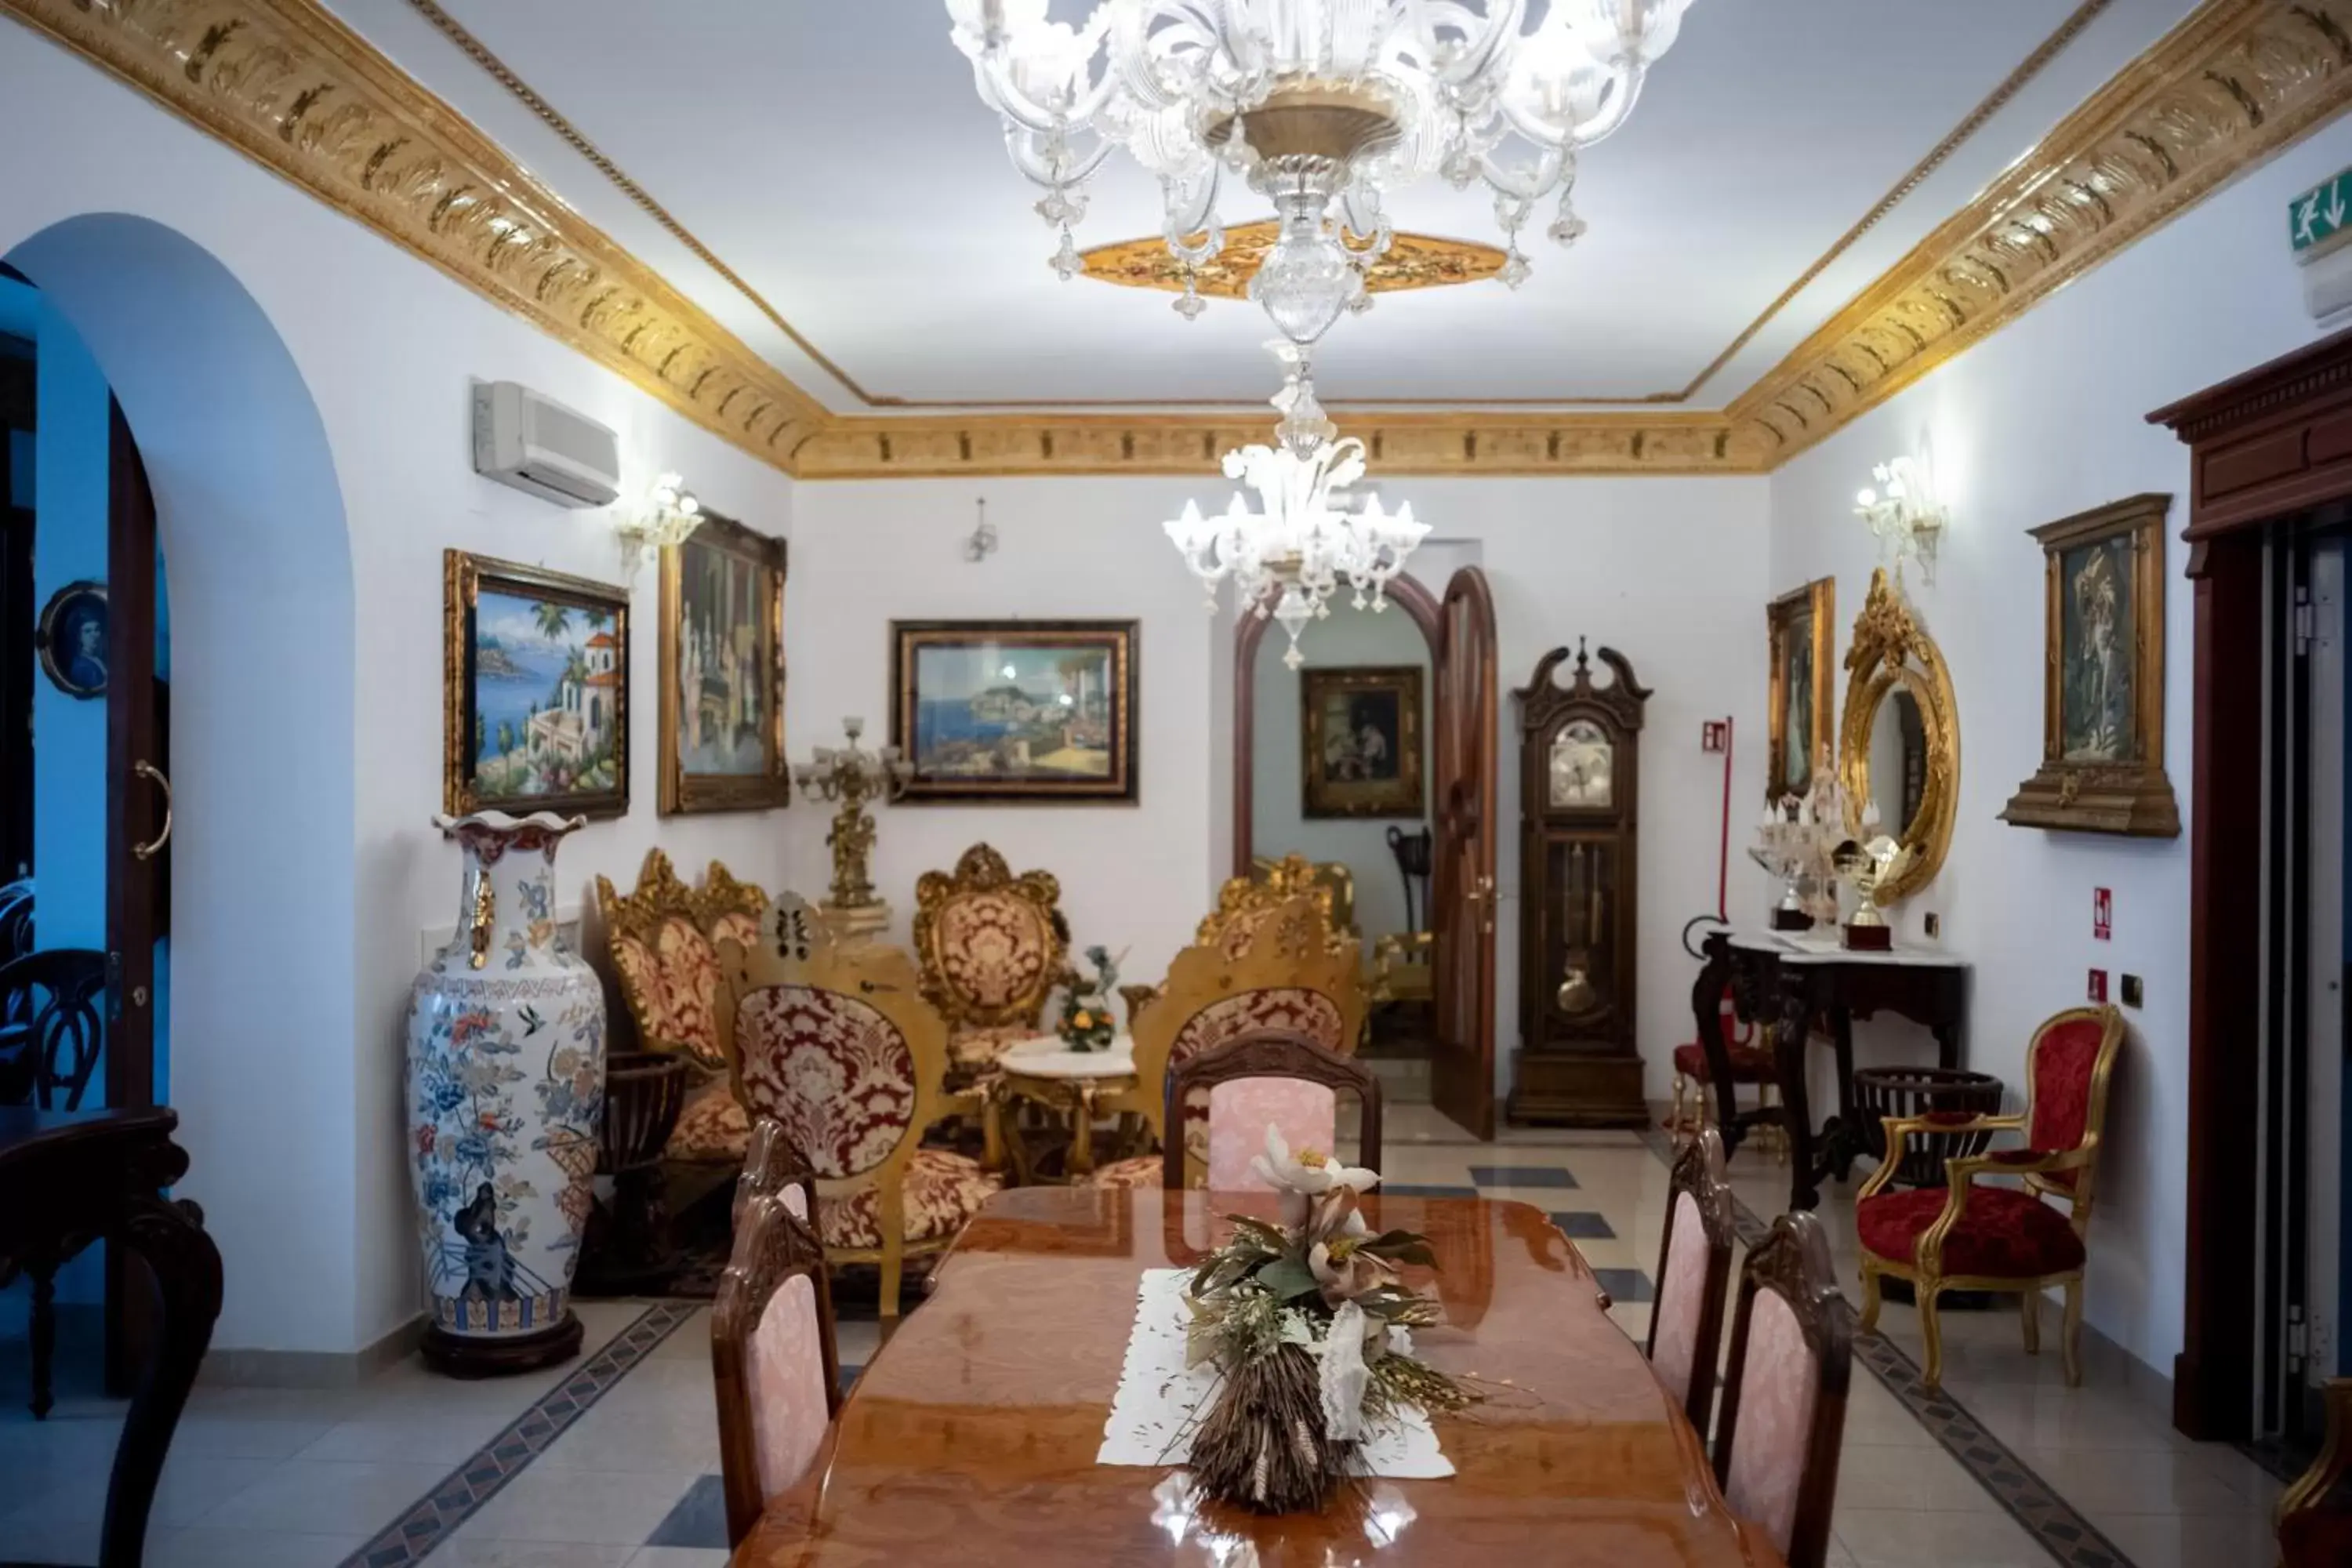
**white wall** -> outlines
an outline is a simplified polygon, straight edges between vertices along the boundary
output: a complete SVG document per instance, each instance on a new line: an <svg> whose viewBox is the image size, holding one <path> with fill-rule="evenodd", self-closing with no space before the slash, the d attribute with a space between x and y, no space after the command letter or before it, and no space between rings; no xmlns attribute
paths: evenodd
<svg viewBox="0 0 2352 1568"><path fill-rule="evenodd" d="M1393 604L1382 612L1357 611L1343 595L1328 619L1308 627L1300 644L1307 665L1295 671L1283 661L1288 642L1278 626L1269 626L1256 649L1253 723L1253 851L1263 858L1301 854L1317 862L1347 864L1353 878L1356 921L1368 954L1380 936L1429 927L1416 890L1415 925L1407 925L1403 883L1386 837L1391 828L1412 835L1424 828L1434 788L1429 725L1434 703L1429 641L1411 616ZM1423 781L1422 816L1412 817L1307 817L1304 808L1301 692L1307 668L1416 666L1423 673L1418 733Z"/></svg>
<svg viewBox="0 0 2352 1568"><path fill-rule="evenodd" d="M1960 710L1961 791L1953 849L1938 879L1901 912L1906 935L1916 936L1926 910L1943 912L1947 944L1976 965L1969 1034L1971 1065L2021 1085L2024 1045L2040 1018L2084 998L2089 968L2143 975L2147 997L2116 1085L2089 1272L2091 1321L2168 1376L2180 1342L2186 1200L2179 1155L2187 1131L2188 839L2147 842L2007 826L1995 815L2038 764L2042 745L2042 555L2027 529L2139 491L2172 492L2167 565L2166 764L2187 823L2192 731L2192 599L2178 531L2187 523L2188 451L2146 413L2313 339L2284 239L2288 198L2352 161L2352 125L2338 122L2137 245L1964 356L1783 468L1771 478L1771 591L1832 572L1838 578L1842 653L1869 584L1873 542L1850 509L1873 464L1902 452L1928 453L1952 519L1937 584L1913 593L1950 665ZM2114 940L2092 939L2094 889L2114 890ZM1762 915L1763 889L1750 879L1743 913ZM1862 1040L1889 1042L1902 1030L1866 1026Z"/></svg>
<svg viewBox="0 0 2352 1568"><path fill-rule="evenodd" d="M1154 479L829 481L797 488L786 634L794 668L788 721L797 748L827 737L845 712L863 715L877 737L887 730L888 620L997 616L1139 618L1141 625L1141 801L1137 806L890 806L880 822L877 882L905 932L916 878L984 837L1020 868L1042 867L1059 877L1076 943L1133 944L1129 973L1153 977L1185 942L1230 866L1231 617L1202 615L1201 594L1158 526L1188 499L1222 500L1224 481ZM1622 650L1654 690L1643 742L1639 1025L1652 1096L1666 1091L1670 1047L1690 1037L1688 961L1675 939L1685 920L1715 910L1724 761L1699 752L1700 721L1732 715L1741 734L1734 805L1760 795L1767 484L1761 479L1397 479L1382 486L1459 544L1445 554L1483 563L1496 601L1503 689L1497 1084L1506 1089L1517 1042L1517 755L1509 689L1526 680L1543 651L1580 635ZM997 554L972 565L958 551L982 491L1003 542ZM812 826L793 839L793 885L821 892L830 868Z"/></svg>
<svg viewBox="0 0 2352 1568"><path fill-rule="evenodd" d="M628 484L676 468L712 506L772 533L785 531L791 482L20 26L0 30L0 255L38 252L19 243L81 213L135 213L169 226L216 258L258 304L314 405L342 511L271 510L268 465L210 474L201 448L163 454L176 483L158 482L175 628L175 762L199 783L175 875L174 1082L194 1165L183 1190L203 1202L226 1262L226 1306L215 1342L225 1347L343 1352L373 1342L414 1314L421 1302L404 1153L398 1028L422 929L447 925L455 911L457 857L427 826L440 801L442 551L446 545L614 581L619 562L604 512L564 512L474 477L467 446L468 377L522 379L621 430ZM787 839L815 828L807 814L656 818L656 573L648 565L635 584L633 812L570 840L559 868L567 904L602 870L626 883L656 840L689 868L716 855L751 879L779 879ZM349 671L336 701L357 711L348 762L316 752L332 721L262 694L223 709L247 671L269 671L285 692L313 670ZM275 582L310 530L348 528L348 576ZM180 343L217 347L187 321L165 321L143 335L159 363ZM121 389L129 350L110 363L102 322L76 321ZM338 791L348 813L331 829L303 826ZM351 607L324 626L306 607L341 596ZM208 927L216 933L200 964L191 942ZM215 823L208 853L187 837Z"/></svg>

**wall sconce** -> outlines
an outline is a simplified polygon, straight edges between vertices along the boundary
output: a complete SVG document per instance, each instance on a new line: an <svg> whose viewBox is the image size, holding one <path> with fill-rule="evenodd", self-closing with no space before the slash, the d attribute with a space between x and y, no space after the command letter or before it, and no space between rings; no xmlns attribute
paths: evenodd
<svg viewBox="0 0 2352 1568"><path fill-rule="evenodd" d="M1897 588L1902 585L1906 560L1917 562L1923 584L1933 585L1937 546L1948 518L1936 499L1927 467L1907 457L1898 457L1874 468L1874 488L1864 488L1857 495L1856 513L1866 521L1878 541L1882 562L1891 562Z"/></svg>
<svg viewBox="0 0 2352 1568"><path fill-rule="evenodd" d="M633 580L644 552L649 547L656 551L680 543L700 525L704 517L698 499L687 489L680 474L667 471L657 477L645 502L615 522L614 529L622 546L624 572Z"/></svg>

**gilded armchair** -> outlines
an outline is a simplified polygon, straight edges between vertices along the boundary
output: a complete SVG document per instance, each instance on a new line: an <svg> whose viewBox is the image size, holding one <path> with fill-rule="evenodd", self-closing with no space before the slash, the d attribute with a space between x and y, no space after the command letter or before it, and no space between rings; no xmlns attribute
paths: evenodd
<svg viewBox="0 0 2352 1568"><path fill-rule="evenodd" d="M1323 929L1323 942L1336 952L1344 952L1360 970L1360 940L1351 926L1340 925L1335 890L1345 889L1344 916L1352 921L1352 879L1343 867L1321 867L1295 853L1278 861L1255 860L1251 876L1232 878L1222 885L1216 908L1196 928L1195 946L1215 948L1233 959L1248 952L1259 929L1271 914L1294 899L1306 898L1313 902ZM1141 1011L1159 994L1165 985L1129 984L1118 988L1129 1007L1131 1033ZM1336 879L1328 873L1333 868L1341 874Z"/></svg>
<svg viewBox="0 0 2352 1568"><path fill-rule="evenodd" d="M928 871L918 881L912 937L921 969L922 995L947 1021L949 1083L959 1088L986 1074L1009 1045L1039 1033L1048 994L1065 975L1068 927L1057 906L1060 884L1051 874L1034 869L1013 877L1001 853L983 842L965 850L952 873Z"/></svg>
<svg viewBox="0 0 2352 1568"><path fill-rule="evenodd" d="M1354 944L1334 945L1318 900L1307 893L1263 910L1241 952L1231 952L1229 933L1216 932L1181 952L1171 964L1167 984L1134 1018L1132 1031L1137 1085L1130 1109L1143 1116L1163 1148L1170 1134L1163 1095L1172 1067L1239 1036L1266 1030L1293 1031L1342 1056L1353 1055L1366 1008ZM1205 1172L1209 1154L1208 1101L1204 1092L1188 1099L1181 1131L1188 1170ZM1162 1156L1154 1154L1114 1163L1095 1173L1096 1185L1120 1187L1158 1184Z"/></svg>
<svg viewBox="0 0 2352 1568"><path fill-rule="evenodd" d="M635 890L621 896L608 878L597 877L595 889L610 963L644 1050L684 1057L696 1080L665 1147L666 1157L695 1163L740 1163L745 1155L751 1127L730 1083L731 1042L718 1005L721 984L718 944L723 941L747 942L755 934L767 895L755 885L740 882L719 861L711 861L699 891L679 879L665 852L656 848L647 852Z"/></svg>
<svg viewBox="0 0 2352 1568"><path fill-rule="evenodd" d="M2022 1115L1963 1118L1947 1114L1885 1120L1887 1155L1857 1197L1856 1220L1861 1246L1865 1331L1876 1325L1883 1277L1907 1280L1916 1289L1926 1354L1923 1382L1931 1392L1940 1385L1942 1346L1937 1298L1945 1289L2019 1292L2025 1350L2038 1353L2040 1293L2054 1285L2066 1291L2061 1354L2068 1385L2080 1383L2079 1342L2086 1242L2112 1070L2126 1034L2121 1015L2113 1005L2062 1011L2037 1028L2027 1055L2028 1106ZM1884 1192L1903 1158L1903 1140L1912 1132L1947 1134L2013 1131L2025 1136L2026 1147L1947 1161L1948 1187ZM1985 1174L2021 1177L2023 1188L1978 1184ZM2042 1201L2048 1196L2066 1201L2066 1214Z"/></svg>
<svg viewBox="0 0 2352 1568"><path fill-rule="evenodd" d="M786 893L769 906L750 945L729 942L722 950L726 980L719 1004L736 1042L735 1090L754 1117L772 1120L814 1174L817 1231L832 1263L878 1265L884 1322L896 1319L905 1260L944 1250L1001 1181L962 1154L920 1145L923 1132L951 1107L943 1087L947 1055L945 1022L925 999L915 965L900 950L867 943L842 946L804 900Z"/></svg>

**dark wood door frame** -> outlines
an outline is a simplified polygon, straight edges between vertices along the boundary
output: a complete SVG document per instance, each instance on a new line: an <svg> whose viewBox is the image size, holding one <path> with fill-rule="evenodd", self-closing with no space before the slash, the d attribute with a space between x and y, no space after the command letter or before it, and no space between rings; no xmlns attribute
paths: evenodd
<svg viewBox="0 0 2352 1568"><path fill-rule="evenodd" d="M2192 448L2187 573L2194 591L2194 721L2190 833L2189 1103L2183 1347L2174 1365L2174 1422L2185 1435L2210 1441L2250 1436L2256 1393L2258 1233L2261 1060L2256 1027L2263 999L2262 876L2265 861L2263 784L2267 525L2352 496L2352 331L2336 334L2149 415Z"/></svg>
<svg viewBox="0 0 2352 1568"><path fill-rule="evenodd" d="M1234 648L1233 786L1233 877L1250 876L1254 858L1255 710L1255 665L1261 642L1274 623L1270 617L1247 613L1237 617ZM1444 689L1442 679L1433 679L1441 652L1438 641L1439 604L1429 589L1409 574L1401 574L1387 586L1387 596L1412 619L1429 647L1433 669L1431 731L1434 730L1437 703Z"/></svg>

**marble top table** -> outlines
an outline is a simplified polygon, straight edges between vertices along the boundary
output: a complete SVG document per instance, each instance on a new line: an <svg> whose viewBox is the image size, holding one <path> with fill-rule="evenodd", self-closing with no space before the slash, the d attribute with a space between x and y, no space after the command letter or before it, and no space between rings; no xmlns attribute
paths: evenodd
<svg viewBox="0 0 2352 1568"><path fill-rule="evenodd" d="M1079 1051L1068 1047L1057 1035L1044 1035L1019 1041L1008 1047L1000 1062L1005 1071L1027 1077L1060 1080L1090 1079L1099 1081L1132 1077L1134 1071L1132 1038L1121 1030L1103 1050Z"/></svg>
<svg viewBox="0 0 2352 1568"><path fill-rule="evenodd" d="M1093 1129L1098 1114L1140 1110L1131 1037L1122 1031L1102 1050L1085 1052L1070 1049L1058 1035L1044 1035L1013 1043L999 1059L1000 1078L997 1104L1000 1115L1016 1100L1044 1106L1065 1121L1070 1136L1064 1173L1073 1182L1083 1182L1094 1170ZM1029 1182L1034 1160L1016 1126L1008 1118L999 1122L999 1139L1013 1154L1021 1182Z"/></svg>

